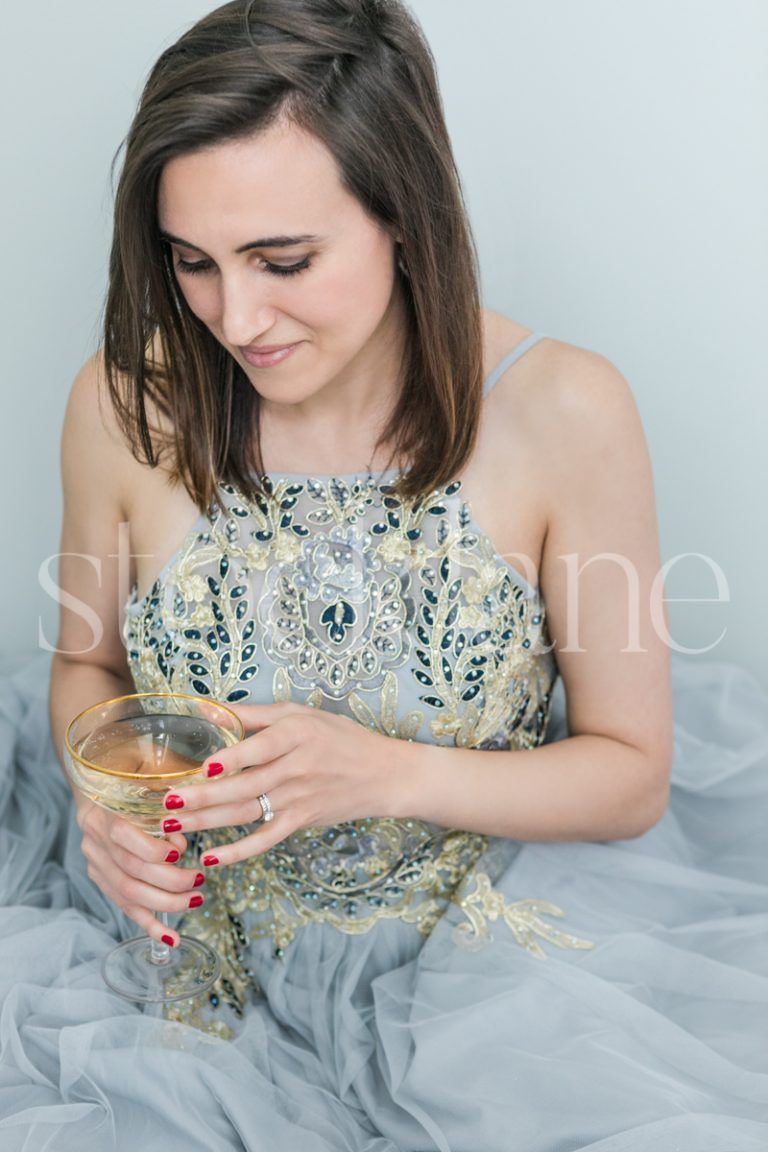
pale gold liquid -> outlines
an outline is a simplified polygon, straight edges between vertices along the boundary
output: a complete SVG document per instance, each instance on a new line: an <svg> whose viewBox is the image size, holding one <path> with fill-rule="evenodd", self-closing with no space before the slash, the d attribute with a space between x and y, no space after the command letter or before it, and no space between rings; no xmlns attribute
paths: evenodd
<svg viewBox="0 0 768 1152"><path fill-rule="evenodd" d="M95 803L130 820L147 831L159 835L163 819L170 815L164 808L164 798L169 791L184 784L202 782L205 778L194 772L213 754L237 742L237 736L200 717L165 714L149 714L105 724L88 735L77 746L77 753L90 762L110 771L132 773L127 777L112 776L73 761L71 767L72 774L80 790ZM151 779L152 774L178 774L166 776L162 779Z"/></svg>

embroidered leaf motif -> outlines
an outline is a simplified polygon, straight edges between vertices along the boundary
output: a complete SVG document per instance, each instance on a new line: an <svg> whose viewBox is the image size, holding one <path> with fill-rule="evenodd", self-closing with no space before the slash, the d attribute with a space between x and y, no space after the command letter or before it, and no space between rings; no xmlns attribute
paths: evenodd
<svg viewBox="0 0 768 1152"><path fill-rule="evenodd" d="M236 703L249 698L249 691L242 689L237 689L227 694L226 699L227 703Z"/></svg>

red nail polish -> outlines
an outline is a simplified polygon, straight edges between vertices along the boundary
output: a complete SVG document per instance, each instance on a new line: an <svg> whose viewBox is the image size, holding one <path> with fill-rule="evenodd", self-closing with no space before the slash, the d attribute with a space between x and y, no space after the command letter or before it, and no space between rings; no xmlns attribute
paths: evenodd
<svg viewBox="0 0 768 1152"><path fill-rule="evenodd" d="M175 947L175 942L173 937L169 935L163 935L161 939L163 943L170 947Z"/></svg>
<svg viewBox="0 0 768 1152"><path fill-rule="evenodd" d="M195 887L199 887L205 883L205 877L202 873L198 873L195 878L193 886Z"/></svg>
<svg viewBox="0 0 768 1152"><path fill-rule="evenodd" d="M180 832L182 828L181 824L176 818L171 818L163 820L163 831L166 833Z"/></svg>
<svg viewBox="0 0 768 1152"><path fill-rule="evenodd" d="M204 899L202 895L195 895L190 898L189 904L189 908L198 908L204 903Z"/></svg>
<svg viewBox="0 0 768 1152"><path fill-rule="evenodd" d="M217 776L223 773L224 767L221 763L213 762L208 765L207 771L207 775L209 778Z"/></svg>
<svg viewBox="0 0 768 1152"><path fill-rule="evenodd" d="M166 809L173 810L184 808L185 804L184 800L180 797L174 794L168 794L165 798L164 802Z"/></svg>
<svg viewBox="0 0 768 1152"><path fill-rule="evenodd" d="M165 858L165 862L172 863L177 862L180 858L180 853L175 849L171 849Z"/></svg>
<svg viewBox="0 0 768 1152"><path fill-rule="evenodd" d="M219 858L214 855L208 855L202 856L202 864L207 867L217 866L220 863Z"/></svg>

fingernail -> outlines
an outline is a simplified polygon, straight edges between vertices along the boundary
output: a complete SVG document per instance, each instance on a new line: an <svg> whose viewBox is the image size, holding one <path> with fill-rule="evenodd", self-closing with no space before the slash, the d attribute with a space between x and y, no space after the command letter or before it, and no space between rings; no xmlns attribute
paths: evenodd
<svg viewBox="0 0 768 1152"><path fill-rule="evenodd" d="M204 902L203 896L198 894L191 897L189 901L189 908L196 908L201 906Z"/></svg>
<svg viewBox="0 0 768 1152"><path fill-rule="evenodd" d="M202 856L202 864L207 867L217 866L220 863L219 858L214 855L208 855Z"/></svg>
<svg viewBox="0 0 768 1152"><path fill-rule="evenodd" d="M165 798L164 802L166 809L173 810L184 808L185 804L184 800L180 797L174 794L168 794Z"/></svg>
<svg viewBox="0 0 768 1152"><path fill-rule="evenodd" d="M163 831L166 833L180 832L182 828L181 824L176 818L171 818L163 820Z"/></svg>
<svg viewBox="0 0 768 1152"><path fill-rule="evenodd" d="M205 877L202 873L198 873L195 878L193 886L195 887L199 887L205 883Z"/></svg>
<svg viewBox="0 0 768 1152"><path fill-rule="evenodd" d="M208 765L207 771L207 775L209 778L217 776L223 773L224 767L221 763L213 762Z"/></svg>
<svg viewBox="0 0 768 1152"><path fill-rule="evenodd" d="M180 858L180 853L175 849L171 849L165 858L165 862L173 863L177 862Z"/></svg>
<svg viewBox="0 0 768 1152"><path fill-rule="evenodd" d="M161 939L163 943L170 947L175 947L175 941L173 937L169 935L162 935Z"/></svg>

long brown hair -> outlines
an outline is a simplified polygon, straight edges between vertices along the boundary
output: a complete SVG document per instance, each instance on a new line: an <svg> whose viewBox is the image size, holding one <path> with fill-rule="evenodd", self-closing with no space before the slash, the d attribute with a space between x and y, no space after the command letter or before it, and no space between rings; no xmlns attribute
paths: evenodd
<svg viewBox="0 0 768 1152"><path fill-rule="evenodd" d="M136 459L155 467L166 447L171 449L171 471L203 511L214 500L218 481L230 482L249 496L261 490L262 465L258 423L259 396L240 367L190 310L176 288L169 252L159 233L157 202L161 170L173 158L214 144L250 136L284 116L319 138L336 158L344 184L367 211L401 237L398 280L405 302L408 328L401 392L379 443L393 447L393 458L410 462L397 483L402 497L419 496L454 479L468 458L476 439L482 391L482 344L476 256L444 118L432 55L416 22L398 0L232 0L205 16L159 58L149 77L127 138L116 198L114 232L105 316L105 360L110 397ZM150 424L148 402L161 411L173 431L163 439Z"/></svg>

